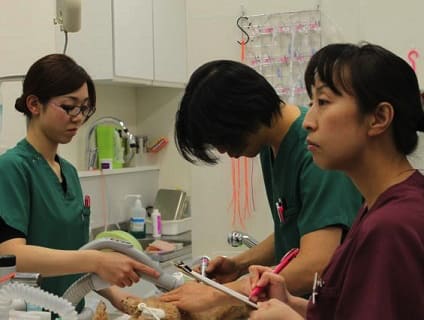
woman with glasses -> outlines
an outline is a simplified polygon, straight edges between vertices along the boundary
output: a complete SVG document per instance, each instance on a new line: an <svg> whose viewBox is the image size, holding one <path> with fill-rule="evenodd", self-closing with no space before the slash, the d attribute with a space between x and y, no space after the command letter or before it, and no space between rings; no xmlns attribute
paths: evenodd
<svg viewBox="0 0 424 320"><path fill-rule="evenodd" d="M27 135L16 146L0 156L0 254L12 254L16 256L17 264L17 271L40 273L43 277L41 288L59 296L83 273L95 273L108 282L115 285L100 292L104 297L108 298L115 307L122 310L120 301L128 295L116 287L129 286L140 279L137 270L157 278L158 273L146 266L126 256L116 252L103 252L95 250L76 250L88 241L90 210L89 206L84 205L81 187L76 168L58 154L58 145L71 142L78 130L95 111L96 99L95 88L92 80L85 70L66 55L52 54L39 59L30 68L23 83L23 94L16 100L15 108L27 117ZM78 311L83 310L83 300L77 307Z"/></svg>
<svg viewBox="0 0 424 320"><path fill-rule="evenodd" d="M275 298L259 304L259 309L251 313L250 320L265 319L341 319L346 320L355 319L424 319L424 177L419 171L413 168L407 157L417 146L417 131L424 132L424 114L416 75L411 67L401 58L377 45L332 44L321 49L311 58L305 73L305 82L311 101L311 106L302 124L308 132L307 144L315 163L322 168L343 171L350 177L364 198L364 203L354 223L345 240L335 252L329 264L322 274L316 274L313 292L309 301L289 295L284 279L263 267L255 266L250 269L252 285L266 286L264 298Z"/></svg>

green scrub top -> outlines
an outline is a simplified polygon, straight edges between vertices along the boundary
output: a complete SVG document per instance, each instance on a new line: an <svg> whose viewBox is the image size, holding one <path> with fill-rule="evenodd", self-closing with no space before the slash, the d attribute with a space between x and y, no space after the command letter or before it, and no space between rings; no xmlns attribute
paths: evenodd
<svg viewBox="0 0 424 320"><path fill-rule="evenodd" d="M307 150L306 141L307 131L301 127L308 108L299 106L301 114L290 127L279 148L277 155L274 159L271 149L267 147L262 150L260 156L266 191L274 222L275 250L275 263L278 263L282 256L289 250L300 246L300 238L307 233L334 225L349 229L362 203L362 197L349 178L340 172L334 171L322 170L314 164L311 153ZM283 206L283 219L280 219L277 209L278 202Z"/></svg>
<svg viewBox="0 0 424 320"><path fill-rule="evenodd" d="M26 235L27 244L63 250L77 250L88 241L90 209L83 206L83 195L77 171L73 165L58 156L56 158L60 165L63 179L66 188L63 187L56 175L42 155L36 151L24 138L16 146L0 156L0 215L7 225L20 231ZM42 278L41 288L56 295L61 296L69 286L82 275L74 275ZM83 306L83 301L76 309L81 310Z"/></svg>

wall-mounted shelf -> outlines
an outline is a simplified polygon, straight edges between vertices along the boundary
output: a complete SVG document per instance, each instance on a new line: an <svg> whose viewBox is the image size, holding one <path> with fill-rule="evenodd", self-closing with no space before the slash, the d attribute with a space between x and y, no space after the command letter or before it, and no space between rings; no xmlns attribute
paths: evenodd
<svg viewBox="0 0 424 320"><path fill-rule="evenodd" d="M80 178L91 177L99 176L104 175L112 175L127 174L136 172L151 171L159 171L159 167L157 166L142 166L138 167L124 168L118 169L102 170L95 170L79 171L78 174Z"/></svg>

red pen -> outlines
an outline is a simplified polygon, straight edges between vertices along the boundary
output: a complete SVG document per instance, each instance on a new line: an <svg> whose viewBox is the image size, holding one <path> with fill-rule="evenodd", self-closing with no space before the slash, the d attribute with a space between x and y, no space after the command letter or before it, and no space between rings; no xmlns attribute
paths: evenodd
<svg viewBox="0 0 424 320"><path fill-rule="evenodd" d="M81 217L83 221L84 221L86 217L89 217L90 213L89 214L89 210L91 206L91 199L89 195L85 195L84 200L84 201L83 205L85 210L82 211Z"/></svg>
<svg viewBox="0 0 424 320"><path fill-rule="evenodd" d="M284 223L285 222L284 213L284 208L283 203L280 197L276 203L276 207L280 222Z"/></svg>
<svg viewBox="0 0 424 320"><path fill-rule="evenodd" d="M274 268L272 272L276 274L280 273L290 262L293 259L297 256L299 252L299 248L294 248L290 250L281 258L281 259L279 264ZM264 288L265 287L255 286L257 287L253 288L249 296L249 298L254 297L252 296L257 296L261 293Z"/></svg>
<svg viewBox="0 0 424 320"><path fill-rule="evenodd" d="M89 195L85 195L84 200L84 207L86 208L90 208L91 204L91 200Z"/></svg>

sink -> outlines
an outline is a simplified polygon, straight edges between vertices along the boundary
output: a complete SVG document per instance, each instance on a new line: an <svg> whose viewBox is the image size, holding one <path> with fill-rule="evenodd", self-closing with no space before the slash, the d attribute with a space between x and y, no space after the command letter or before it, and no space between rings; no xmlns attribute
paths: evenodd
<svg viewBox="0 0 424 320"><path fill-rule="evenodd" d="M182 243L182 247L173 251L161 252L144 252L148 255L154 260L162 263L163 262L173 259L191 254L192 248L191 241L183 240L177 241L179 240L167 240L163 239L163 240L171 242L180 243ZM138 239L144 250L145 249L146 249L148 245L154 241L154 239Z"/></svg>
<svg viewBox="0 0 424 320"><path fill-rule="evenodd" d="M163 236L158 239L171 242L177 242L190 243L191 245L191 231L190 231L175 235L161 235ZM137 239L140 243L142 245L143 249L147 248L148 245L155 240L157 239L153 238L152 234L146 234L146 237L141 239Z"/></svg>
<svg viewBox="0 0 424 320"><path fill-rule="evenodd" d="M150 253L146 252L153 260L161 262L161 263L166 261L191 254L192 249L191 240L191 231L183 233L178 235L166 236L161 236L160 240L176 243L182 243L182 248L173 251L165 252ZM143 248L143 250L147 248L149 244L156 240L151 234L147 234L146 238L141 239L137 239Z"/></svg>
<svg viewBox="0 0 424 320"><path fill-rule="evenodd" d="M179 257L184 257L191 256L192 249L191 242L191 231L187 231L176 235L164 235L159 239L165 241L178 243L182 243L183 247L179 249L169 252L147 253L152 259L161 263L164 262L170 261L173 259L178 260ZM147 234L145 238L138 238L137 240L141 245L143 249L147 248L149 244L156 240L151 234ZM96 235L104 230L104 228L96 228L91 231L92 238L95 238ZM119 224L119 230L127 230L127 223ZM117 230L117 225L110 225L106 230Z"/></svg>
<svg viewBox="0 0 424 320"><path fill-rule="evenodd" d="M147 253L153 260L161 262L165 262L173 259L178 260L177 258L185 256L190 255L192 250L191 241L190 244L188 244L179 249L172 251L168 252L148 253Z"/></svg>

